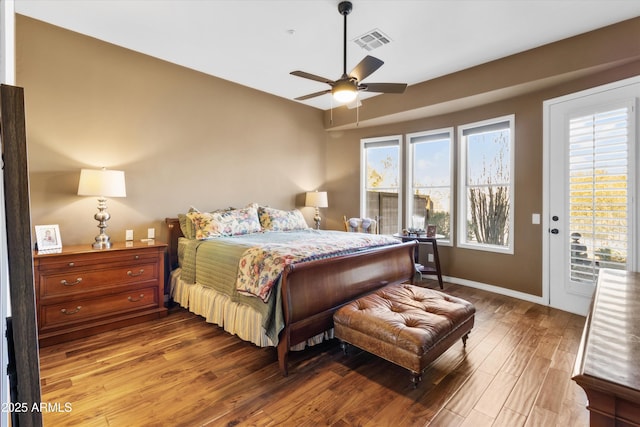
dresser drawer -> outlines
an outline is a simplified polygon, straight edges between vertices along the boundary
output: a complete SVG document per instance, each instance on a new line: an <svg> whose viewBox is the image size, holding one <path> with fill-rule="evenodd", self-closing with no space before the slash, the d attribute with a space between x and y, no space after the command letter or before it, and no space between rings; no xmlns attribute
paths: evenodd
<svg viewBox="0 0 640 427"><path fill-rule="evenodd" d="M78 269L84 269L109 268L121 266L130 266L138 264L154 263L158 257L157 252L153 252L140 250L132 250L130 251L113 252L95 253L81 253L62 256L51 256L38 259L38 271L45 274L58 270L62 271L66 271Z"/></svg>
<svg viewBox="0 0 640 427"><path fill-rule="evenodd" d="M40 273L40 297L44 298L67 295L71 295L77 293L92 292L109 287L143 282L151 280L156 280L159 278L158 263L149 263L147 264L139 264L98 269L74 268L59 272L51 272L44 274Z"/></svg>
<svg viewBox="0 0 640 427"><path fill-rule="evenodd" d="M68 302L48 305L44 305L40 307L40 327L42 330L46 329L78 322L89 319L93 320L103 317L113 316L150 307L158 307L158 287L147 287L149 288L136 289L98 298L86 299L80 299Z"/></svg>

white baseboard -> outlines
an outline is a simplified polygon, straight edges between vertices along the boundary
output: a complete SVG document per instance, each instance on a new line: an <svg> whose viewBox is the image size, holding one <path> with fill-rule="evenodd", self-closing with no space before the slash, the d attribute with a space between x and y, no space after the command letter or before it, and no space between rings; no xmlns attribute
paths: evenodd
<svg viewBox="0 0 640 427"><path fill-rule="evenodd" d="M446 276L443 276L443 281L468 287L475 288L498 294L507 296L542 305L548 306L548 303L541 297L496 286L464 279Z"/></svg>

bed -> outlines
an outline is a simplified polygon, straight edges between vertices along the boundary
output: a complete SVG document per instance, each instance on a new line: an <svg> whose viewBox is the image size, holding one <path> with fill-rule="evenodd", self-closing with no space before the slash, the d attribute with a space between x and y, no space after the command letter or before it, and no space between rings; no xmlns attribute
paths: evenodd
<svg viewBox="0 0 640 427"><path fill-rule="evenodd" d="M300 229L288 229L274 224L277 215L271 216L271 224L263 212L275 214L290 212L302 218L300 212L279 210L254 206L259 213L260 223L248 232L244 228L240 234L193 237L192 230L185 229L185 216L164 219L168 229L169 285L168 294L173 301L243 339L261 347L270 346L277 347L279 366L284 376L288 374L288 357L290 349L300 349L331 337L333 325L333 313L343 305L385 285L413 281L415 271L413 254L416 246L415 242L403 243L389 238L377 237L362 233L313 230L305 226ZM284 255L277 251L298 236L319 238L325 247L335 241L336 248L309 257L305 252L292 252L295 256ZM264 277L265 259L271 257L283 265L279 274L275 271ZM341 241L356 240L368 236L353 248L346 248ZM247 261L246 256L252 251L255 257ZM373 239L372 248L366 245Z"/></svg>

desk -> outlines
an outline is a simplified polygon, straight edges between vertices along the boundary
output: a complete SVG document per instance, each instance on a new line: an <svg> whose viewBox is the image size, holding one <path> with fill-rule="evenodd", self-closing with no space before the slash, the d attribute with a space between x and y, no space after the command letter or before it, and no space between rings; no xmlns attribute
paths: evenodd
<svg viewBox="0 0 640 427"><path fill-rule="evenodd" d="M431 244L434 258L433 266L423 265L420 270L421 274L436 275L439 283L440 289L443 289L443 283L441 271L436 237L431 237L411 235L394 234L393 236L400 239L404 242L411 241L416 241L420 244ZM415 251L414 255L416 264L419 264L419 252Z"/></svg>
<svg viewBox="0 0 640 427"><path fill-rule="evenodd" d="M590 421L591 426L640 426L640 339L640 273L608 269L601 269L592 306L587 318L573 373L573 380L585 390L589 401Z"/></svg>

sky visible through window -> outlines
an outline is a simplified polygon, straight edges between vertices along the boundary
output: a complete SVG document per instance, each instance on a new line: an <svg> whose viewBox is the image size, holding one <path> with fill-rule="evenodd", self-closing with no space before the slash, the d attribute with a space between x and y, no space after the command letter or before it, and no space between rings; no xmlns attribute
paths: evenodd
<svg viewBox="0 0 640 427"><path fill-rule="evenodd" d="M502 130L469 135L467 147L467 182L470 184L487 184L487 178L491 178L491 183L495 185L508 183L509 179L509 170L508 166L509 158L509 130Z"/></svg>
<svg viewBox="0 0 640 427"><path fill-rule="evenodd" d="M450 185L449 139L445 139L424 143L414 144L414 186L446 186ZM482 177L487 171L491 170L494 185L499 183L495 181L495 176L497 164L500 160L500 150L503 155L508 156L508 138L499 138L501 133L508 137L509 130L471 135L469 139L468 150L468 177L471 183L486 183ZM367 164L380 174L381 180L375 185L370 182L368 187L396 188L399 159L399 152L398 147L377 147L367 149ZM508 161L508 157L505 157L502 161ZM508 168L504 168L504 172L508 173Z"/></svg>
<svg viewBox="0 0 640 427"><path fill-rule="evenodd" d="M374 188L387 189L398 189L399 185L399 150L398 146L390 146L386 147L367 148L367 166L376 172L375 177L369 173L367 175L367 187L370 189Z"/></svg>
<svg viewBox="0 0 640 427"><path fill-rule="evenodd" d="M414 186L446 186L450 185L450 142L448 138L440 140L414 144Z"/></svg>
<svg viewBox="0 0 640 427"><path fill-rule="evenodd" d="M475 184L486 183L486 172L491 172L493 184L498 184L496 173L499 166L503 167L504 178L508 183L508 169L506 164L500 165L501 161L508 161L508 134L508 130L470 135L468 143L468 181ZM414 144L414 186L445 186L450 185L449 141L446 139L424 143ZM379 174L379 181L375 184L369 181L369 188L397 188L398 180L399 151L397 147L384 147L368 148L367 153L367 164ZM501 160L501 151L503 156Z"/></svg>

